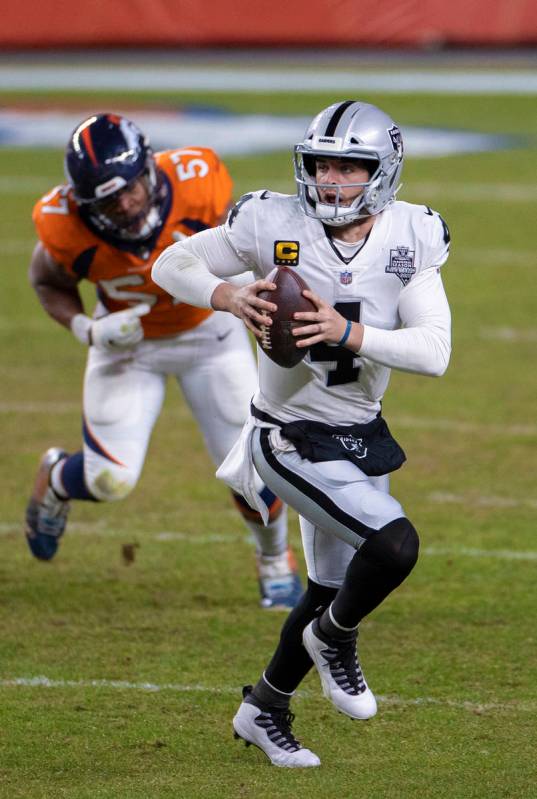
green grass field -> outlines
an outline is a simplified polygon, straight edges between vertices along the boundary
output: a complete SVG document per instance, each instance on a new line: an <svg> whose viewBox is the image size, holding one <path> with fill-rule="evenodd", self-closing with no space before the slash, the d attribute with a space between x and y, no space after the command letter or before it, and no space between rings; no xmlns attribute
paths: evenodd
<svg viewBox="0 0 537 799"><path fill-rule="evenodd" d="M129 500L113 506L75 505L58 557L48 565L31 560L22 535L22 521L39 454L51 444L78 449L84 351L75 339L45 316L27 283L26 271L34 240L30 212L36 198L62 178L62 152L0 150L2 283L0 325L2 347L0 411L5 448L1 466L0 573L0 797L12 799L233 799L330 797L380 799L531 799L536 786L535 731L537 688L535 569L537 397L535 300L537 275L534 235L537 216L537 106L533 97L368 96L403 124L434 125L523 135L516 150L406 163L401 198L428 204L440 211L451 227L454 248L444 275L454 317L454 350L450 369L441 381L394 373L384 412L409 459L393 480L393 490L422 536L422 556L406 584L363 624L360 653L368 681L380 700L378 717L361 725L337 714L321 695L316 674L309 675L295 703L295 733L322 758L322 768L303 772L275 769L259 751L233 741L230 724L244 683L256 680L275 644L283 617L258 610L252 547L212 466L176 387L171 385L139 486ZM294 191L289 152L269 156L227 159L239 194L254 187ZM196 100L240 110L263 110L311 114L339 97L307 95L196 95ZM99 108L121 106L122 97L95 94L87 102ZM163 103L194 99L186 95L138 96L136 100ZM127 565L121 556L124 544L137 544L135 562ZM300 548L296 516L291 514L291 536L296 549Z"/></svg>

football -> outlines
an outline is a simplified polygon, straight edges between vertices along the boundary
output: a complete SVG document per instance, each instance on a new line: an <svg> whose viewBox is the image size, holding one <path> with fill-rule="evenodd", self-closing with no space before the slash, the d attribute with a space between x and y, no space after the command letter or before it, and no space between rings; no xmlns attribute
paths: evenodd
<svg viewBox="0 0 537 799"><path fill-rule="evenodd" d="M272 318L272 326L261 326L263 335L259 342L260 346L265 354L280 367L291 368L298 364L306 354L309 348L296 348L296 342L300 339L292 336L292 330L297 327L304 326L304 322L293 320L294 312L316 311L316 306L308 299L302 295L302 291L309 288L306 282L290 267L277 267L266 278L277 285L273 291L261 291L258 296L277 305L277 311L263 313Z"/></svg>

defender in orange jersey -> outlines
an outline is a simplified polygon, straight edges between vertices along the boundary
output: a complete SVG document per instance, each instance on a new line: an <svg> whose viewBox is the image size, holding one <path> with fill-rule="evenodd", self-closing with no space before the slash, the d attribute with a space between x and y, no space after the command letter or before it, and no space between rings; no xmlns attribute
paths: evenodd
<svg viewBox="0 0 537 799"><path fill-rule="evenodd" d="M65 159L67 183L56 187L36 204L33 216L39 239L30 264L30 281L47 313L89 348L84 385L82 450L71 455L52 447L42 457L26 512L26 537L34 557L49 561L55 554L66 524L70 500L114 501L129 495L140 477L151 433L162 406L168 374L175 376L203 434L209 454L219 466L241 432L256 385L256 367L245 328L240 321L225 314L177 302L151 280L151 266L163 250L176 241L222 223L232 202L232 182L227 169L210 148L190 147L153 154L147 139L134 123L116 114L97 114L80 123L69 138ZM259 481L258 488L272 509L267 527L238 494L235 503L256 542L258 574L263 608L293 608L301 593L300 581L287 546L287 521L282 502ZM84 279L96 284L97 304L91 317L85 313L78 285Z"/></svg>

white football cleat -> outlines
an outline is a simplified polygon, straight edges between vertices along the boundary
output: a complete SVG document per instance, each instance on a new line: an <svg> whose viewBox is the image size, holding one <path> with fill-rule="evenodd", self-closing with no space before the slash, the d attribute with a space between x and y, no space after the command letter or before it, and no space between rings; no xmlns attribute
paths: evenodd
<svg viewBox="0 0 537 799"><path fill-rule="evenodd" d="M301 768L316 767L320 765L320 759L308 749L303 748L293 735L291 729L294 716L290 711L273 708L262 709L256 705L243 701L240 706L233 720L234 735L236 739L243 739L248 747L251 743L261 749L275 766L290 768ZM251 686L246 686L243 690L243 696L247 696L251 691Z"/></svg>
<svg viewBox="0 0 537 799"><path fill-rule="evenodd" d="M295 607L303 593L303 589L293 552L289 549L279 556L270 556L258 555L257 562L258 578L261 598L260 605L265 609L289 611Z"/></svg>
<svg viewBox="0 0 537 799"><path fill-rule="evenodd" d="M354 719L369 719L377 713L376 699L367 685L357 658L356 641L342 642L332 639L325 641L320 638L319 623L316 619L307 625L303 632L303 644L315 665L320 677L324 696L331 701L338 710Z"/></svg>

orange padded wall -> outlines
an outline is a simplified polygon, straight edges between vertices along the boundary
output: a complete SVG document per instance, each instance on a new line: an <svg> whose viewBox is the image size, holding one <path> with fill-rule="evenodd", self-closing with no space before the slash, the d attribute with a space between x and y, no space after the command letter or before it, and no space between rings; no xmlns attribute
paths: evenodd
<svg viewBox="0 0 537 799"><path fill-rule="evenodd" d="M187 47L222 46L345 46L423 47L447 45L527 45L537 42L537 0L375 0L374 4L353 0L204 0L86 0L76 5L66 0L16 0L4 4L0 27L0 45L6 48L73 48L115 46L124 47L140 46Z"/></svg>

